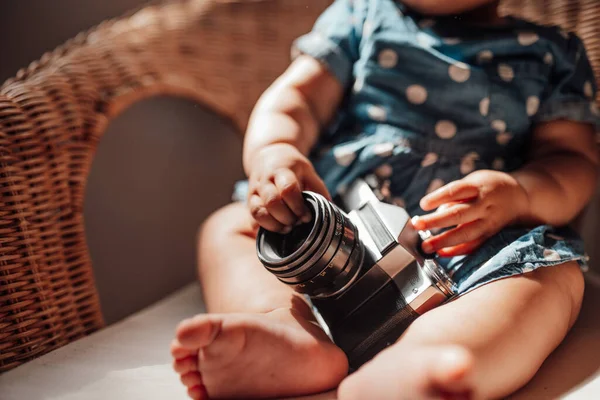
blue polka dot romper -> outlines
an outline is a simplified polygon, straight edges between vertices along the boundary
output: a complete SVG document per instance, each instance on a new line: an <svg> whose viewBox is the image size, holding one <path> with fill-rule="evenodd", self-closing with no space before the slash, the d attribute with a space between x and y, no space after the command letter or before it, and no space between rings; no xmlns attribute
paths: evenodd
<svg viewBox="0 0 600 400"><path fill-rule="evenodd" d="M336 119L322 134L311 159L332 194L341 194L353 180L361 176L374 183L385 200L406 208L411 215L424 214L418 202L427 193L479 169L514 170L523 166L535 123L564 119L599 125L599 113L593 101L596 93L595 79L582 43L577 37L556 27L544 27L510 17L502 26L467 25L454 17L426 18L391 0L336 0L319 18L313 30L295 41L293 53L312 56L326 66L346 89L345 97ZM467 256L440 259L457 284L459 295L497 279L524 273L541 267L576 261L585 269L587 260L581 239L571 229L540 226L533 229L506 228L494 236L475 252ZM244 185L238 185L237 198L245 198Z"/></svg>

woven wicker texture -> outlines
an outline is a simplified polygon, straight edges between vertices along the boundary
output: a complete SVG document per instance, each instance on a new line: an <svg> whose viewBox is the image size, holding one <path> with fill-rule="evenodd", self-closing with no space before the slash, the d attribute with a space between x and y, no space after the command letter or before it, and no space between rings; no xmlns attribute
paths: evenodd
<svg viewBox="0 0 600 400"><path fill-rule="evenodd" d="M288 64L290 44L294 38L309 30L317 16L329 4L329 0L255 0L249 1L177 0L153 4L119 19L108 21L70 41L19 72L0 88L0 373L101 328L103 323L84 234L82 210L85 184L97 144L110 120L135 101L157 94L172 94L192 98L230 119L243 131L253 105L260 94ZM576 31L583 37L600 77L600 4L595 0L568 1L564 0L509 0L505 6L510 12L543 22L561 24L567 29Z"/></svg>

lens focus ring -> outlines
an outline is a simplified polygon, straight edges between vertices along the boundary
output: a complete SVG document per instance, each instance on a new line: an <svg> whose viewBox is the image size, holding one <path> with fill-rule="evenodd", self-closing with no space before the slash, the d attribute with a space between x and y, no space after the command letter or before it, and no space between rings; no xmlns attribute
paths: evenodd
<svg viewBox="0 0 600 400"><path fill-rule="evenodd" d="M257 253L262 264L283 282L293 287L298 292L314 297L325 297L334 295L344 290L357 276L363 261L364 249L358 237L358 230L339 208L320 195L312 192L303 192L305 202L313 217L310 223L297 226L287 236L260 229L257 238Z"/></svg>

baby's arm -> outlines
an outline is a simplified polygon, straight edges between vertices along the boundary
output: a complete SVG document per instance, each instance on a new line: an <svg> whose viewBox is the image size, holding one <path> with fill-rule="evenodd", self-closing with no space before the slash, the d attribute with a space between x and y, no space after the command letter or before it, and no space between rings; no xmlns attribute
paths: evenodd
<svg viewBox="0 0 600 400"><path fill-rule="evenodd" d="M487 239L508 225L517 223L527 225L546 224L558 226L567 224L579 214L593 194L597 177L598 158L592 125L561 120L540 124L534 131L530 161L522 168L510 174L487 170L477 171L460 180L451 183L424 197L420 205L425 211L437 209L434 213L414 219L413 223L419 229L456 227L429 239L422 245L426 252L438 251L439 255L450 256L471 252Z"/></svg>
<svg viewBox="0 0 600 400"><path fill-rule="evenodd" d="M598 164L598 153L592 125L565 121L554 121L540 125L535 129L531 155L531 162L521 169L512 174L520 184L527 194L528 204L526 211L520 218L523 223L530 224L547 224L557 226L566 225L578 215L589 201L593 194L596 185Z"/></svg>
<svg viewBox="0 0 600 400"><path fill-rule="evenodd" d="M253 216L258 223L265 228L274 231L288 231L298 218L308 218L301 191L307 189L329 196L325 186L306 157L315 143L322 128L333 116L341 101L343 94L343 87L322 64L309 56L299 56L288 69L262 96L253 111L245 137L243 155L244 168L249 180L248 205Z"/></svg>

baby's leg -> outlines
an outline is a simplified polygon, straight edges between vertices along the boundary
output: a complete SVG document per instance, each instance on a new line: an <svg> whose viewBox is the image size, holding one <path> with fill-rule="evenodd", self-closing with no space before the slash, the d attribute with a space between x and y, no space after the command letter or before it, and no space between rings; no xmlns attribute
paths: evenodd
<svg viewBox="0 0 600 400"><path fill-rule="evenodd" d="M583 293L583 278L578 266L575 262L557 267L543 268L528 274L497 281L479 288L452 302L431 311L416 321L396 343L342 383L339 390L339 400L374 398L378 399L499 398L507 396L529 381L545 359L562 340L578 315Z"/></svg>
<svg viewBox="0 0 600 400"><path fill-rule="evenodd" d="M233 204L222 209L209 218L202 229L199 241L199 273L207 309L211 314L198 315L181 323L172 346L175 370L179 372L191 398L206 398L206 391L212 397L278 397L313 393L334 388L347 375L347 361L342 351L332 344L316 323L308 304L289 287L280 282L259 263L256 254L255 239L256 231L249 213L243 204Z"/></svg>

